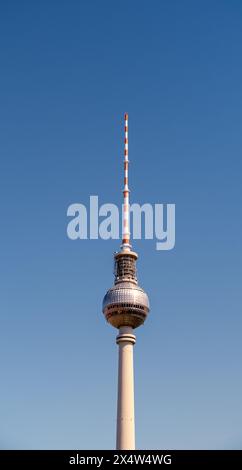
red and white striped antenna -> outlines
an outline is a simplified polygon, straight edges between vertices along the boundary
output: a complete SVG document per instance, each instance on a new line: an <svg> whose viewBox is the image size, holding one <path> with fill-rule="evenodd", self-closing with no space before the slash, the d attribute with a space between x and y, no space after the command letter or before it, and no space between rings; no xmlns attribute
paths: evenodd
<svg viewBox="0 0 242 470"><path fill-rule="evenodd" d="M128 154L128 115L126 112L124 116L125 124L125 128L124 151L124 185L123 194L124 198L123 207L123 214L122 237L122 244L121 246L122 250L130 250L131 247L130 242L130 214L129 197L128 174L128 167L129 163Z"/></svg>

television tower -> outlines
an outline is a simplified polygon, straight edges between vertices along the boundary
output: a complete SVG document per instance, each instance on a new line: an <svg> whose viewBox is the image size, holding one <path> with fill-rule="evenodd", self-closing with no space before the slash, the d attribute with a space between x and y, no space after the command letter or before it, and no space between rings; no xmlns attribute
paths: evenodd
<svg viewBox="0 0 242 470"><path fill-rule="evenodd" d="M108 322L119 331L116 341L119 347L118 385L116 449L121 450L135 449L135 429L134 406L134 385L133 362L133 347L136 341L134 333L134 329L143 324L149 311L149 300L147 295L143 289L138 285L136 271L136 262L139 256L132 249L130 242L130 210L129 201L128 168L129 163L128 154L128 114L125 114L124 167L124 184L123 195L124 199L123 210L122 237L122 243L120 251L114 254L115 268L114 274L115 276L114 286L108 290L103 300L103 312Z"/></svg>

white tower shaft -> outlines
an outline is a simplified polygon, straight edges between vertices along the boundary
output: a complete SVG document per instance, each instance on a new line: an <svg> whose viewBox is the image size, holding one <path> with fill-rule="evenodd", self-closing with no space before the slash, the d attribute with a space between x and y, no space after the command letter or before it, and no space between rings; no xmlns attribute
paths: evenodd
<svg viewBox="0 0 242 470"><path fill-rule="evenodd" d="M134 381L133 358L133 349L136 339L135 335L133 333L133 328L129 327L121 327L118 334L116 341L119 346L119 359L118 382L118 394L117 417L117 431L116 450L135 450L135 428L134 405Z"/></svg>

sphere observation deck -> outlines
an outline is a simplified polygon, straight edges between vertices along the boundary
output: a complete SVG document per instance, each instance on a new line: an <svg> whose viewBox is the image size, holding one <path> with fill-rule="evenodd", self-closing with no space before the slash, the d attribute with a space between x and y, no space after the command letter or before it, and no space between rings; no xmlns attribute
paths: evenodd
<svg viewBox="0 0 242 470"><path fill-rule="evenodd" d="M124 326L128 326L135 328L143 324L149 312L149 300L147 295L143 289L138 286L136 274L136 261L138 256L135 252L129 251L122 251L115 254L115 283L113 287L108 290L103 300L103 312L108 322L113 326L117 328Z"/></svg>

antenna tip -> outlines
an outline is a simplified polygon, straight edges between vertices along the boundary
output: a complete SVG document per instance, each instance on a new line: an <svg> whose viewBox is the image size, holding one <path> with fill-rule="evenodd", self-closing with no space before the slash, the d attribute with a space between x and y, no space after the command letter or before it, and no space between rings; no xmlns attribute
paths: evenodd
<svg viewBox="0 0 242 470"><path fill-rule="evenodd" d="M124 119L127 120L128 120L128 113L125 113L124 115Z"/></svg>

